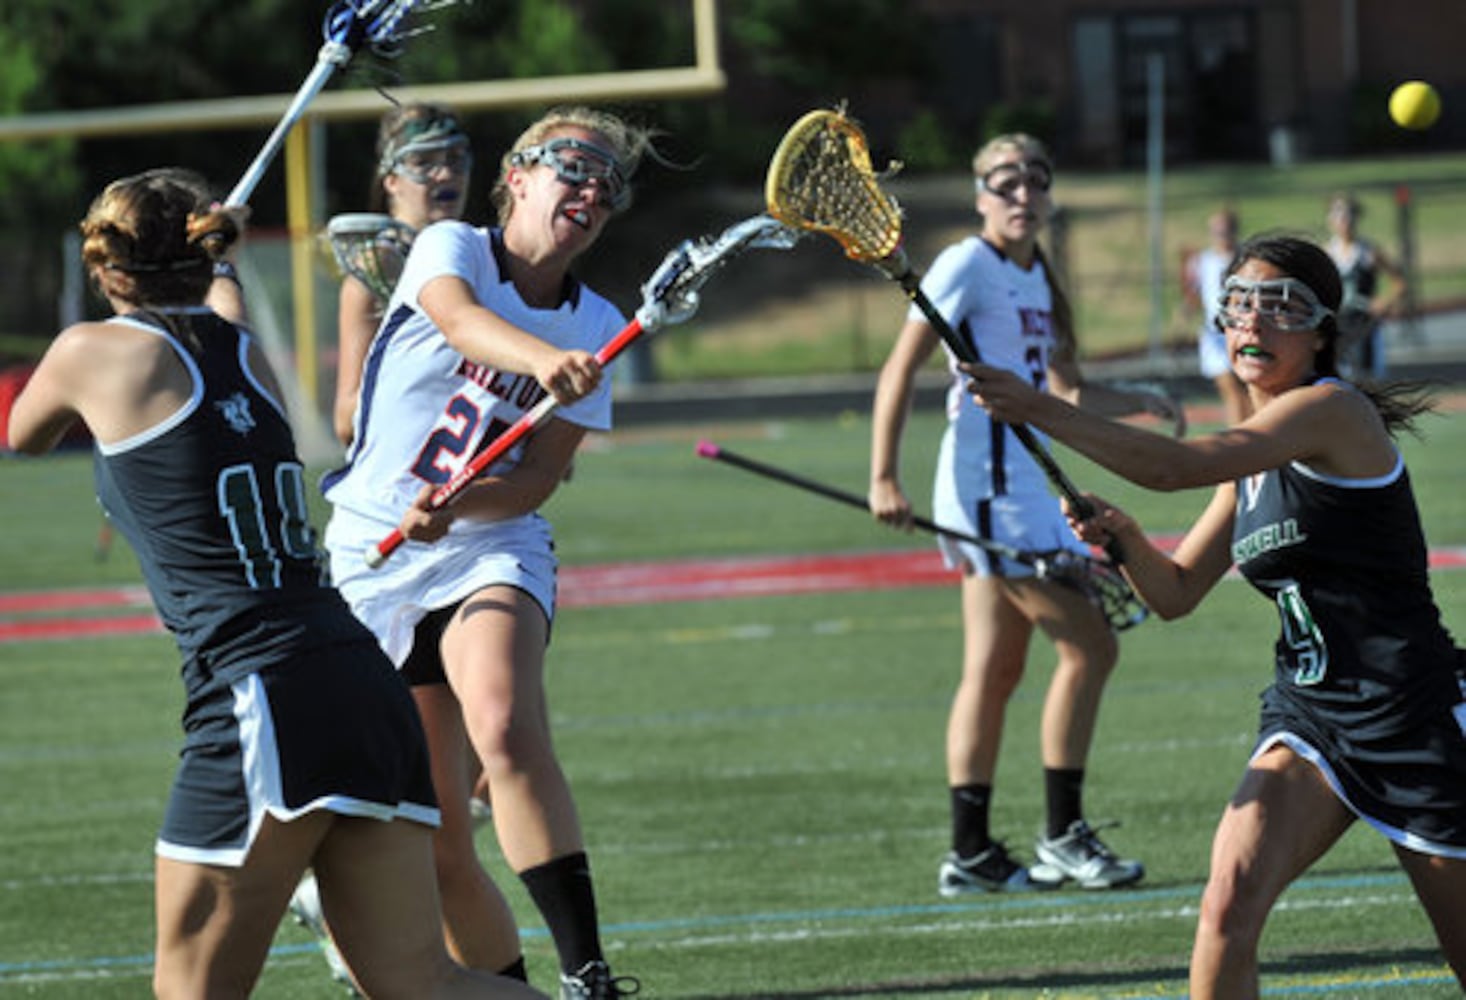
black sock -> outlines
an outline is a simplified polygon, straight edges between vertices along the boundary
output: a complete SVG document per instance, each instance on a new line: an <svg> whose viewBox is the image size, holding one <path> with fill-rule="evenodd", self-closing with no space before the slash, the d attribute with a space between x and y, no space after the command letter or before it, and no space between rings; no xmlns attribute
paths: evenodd
<svg viewBox="0 0 1466 1000"><path fill-rule="evenodd" d="M984 784L970 784L949 788L952 818L952 850L961 858L972 858L988 848L992 844L989 829L989 817L992 787Z"/></svg>
<svg viewBox="0 0 1466 1000"><path fill-rule="evenodd" d="M588 962L603 960L594 892L587 856L584 852L575 852L518 873L544 919L555 943L563 972L575 974Z"/></svg>
<svg viewBox="0 0 1466 1000"><path fill-rule="evenodd" d="M1071 824L1082 819L1082 794L1085 772L1084 768L1070 769L1044 768L1047 812L1047 837L1052 840L1067 833Z"/></svg>
<svg viewBox="0 0 1466 1000"><path fill-rule="evenodd" d="M498 975L528 983L527 971L524 957L521 955L510 965L498 971Z"/></svg>

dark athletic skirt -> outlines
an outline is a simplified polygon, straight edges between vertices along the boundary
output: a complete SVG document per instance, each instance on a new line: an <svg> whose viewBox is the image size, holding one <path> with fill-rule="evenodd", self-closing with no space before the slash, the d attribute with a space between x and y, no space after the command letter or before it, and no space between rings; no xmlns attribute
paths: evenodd
<svg viewBox="0 0 1466 1000"><path fill-rule="evenodd" d="M1466 707L1449 704L1437 705L1426 717L1405 721L1395 727L1375 727L1365 736L1360 727L1320 718L1273 687L1264 692L1258 752L1281 742L1312 762L1324 775L1337 795L1356 815L1399 845L1427 854L1466 859Z"/></svg>
<svg viewBox="0 0 1466 1000"><path fill-rule="evenodd" d="M249 674L189 707L185 722L186 739L156 850L160 856L182 861L231 866L242 865L266 813L284 822L315 810L383 820L406 819L435 827L439 821L424 736L414 703L405 684L374 642L365 640L321 647Z"/></svg>

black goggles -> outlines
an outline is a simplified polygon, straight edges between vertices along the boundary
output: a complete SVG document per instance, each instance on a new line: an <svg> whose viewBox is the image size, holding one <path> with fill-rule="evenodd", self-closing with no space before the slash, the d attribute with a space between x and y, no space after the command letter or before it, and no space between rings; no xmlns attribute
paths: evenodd
<svg viewBox="0 0 1466 1000"><path fill-rule="evenodd" d="M1003 199L1012 199L1019 187L1026 186L1030 192L1048 192L1052 186L1053 174L1051 166L1041 159L998 165L977 179L977 191L991 193Z"/></svg>

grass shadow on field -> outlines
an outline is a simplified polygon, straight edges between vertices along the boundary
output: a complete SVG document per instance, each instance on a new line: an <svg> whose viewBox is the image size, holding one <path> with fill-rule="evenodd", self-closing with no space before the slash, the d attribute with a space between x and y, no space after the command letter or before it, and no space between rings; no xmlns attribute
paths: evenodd
<svg viewBox="0 0 1466 1000"><path fill-rule="evenodd" d="M993 976L951 977L926 980L892 980L878 983L758 993L761 1000L817 1000L840 997L960 996L979 997L1009 991L1031 996L1060 997L1069 995L1094 997L1094 991L1116 990L1128 997L1137 996L1136 990L1166 988L1167 983L1183 990L1189 974L1185 963L1120 970L1054 969L1009 972ZM1404 947L1310 953L1269 960L1262 962L1263 993L1267 993L1269 979L1327 975L1336 988L1345 988L1347 981L1365 982L1411 967L1443 967L1443 959L1436 949ZM748 994L698 994L685 1000L747 1000Z"/></svg>

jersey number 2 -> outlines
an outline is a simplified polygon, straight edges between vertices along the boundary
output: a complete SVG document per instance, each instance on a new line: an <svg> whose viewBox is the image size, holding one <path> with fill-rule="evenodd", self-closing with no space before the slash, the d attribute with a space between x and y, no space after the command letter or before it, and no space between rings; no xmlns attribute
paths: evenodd
<svg viewBox="0 0 1466 1000"><path fill-rule="evenodd" d="M428 438L412 467L413 474L427 483L438 486L450 479L464 454L481 417L480 409L469 400L458 395L448 403L445 413L448 425L438 427ZM485 448L510 425L502 420L492 419L480 441L479 448Z"/></svg>

